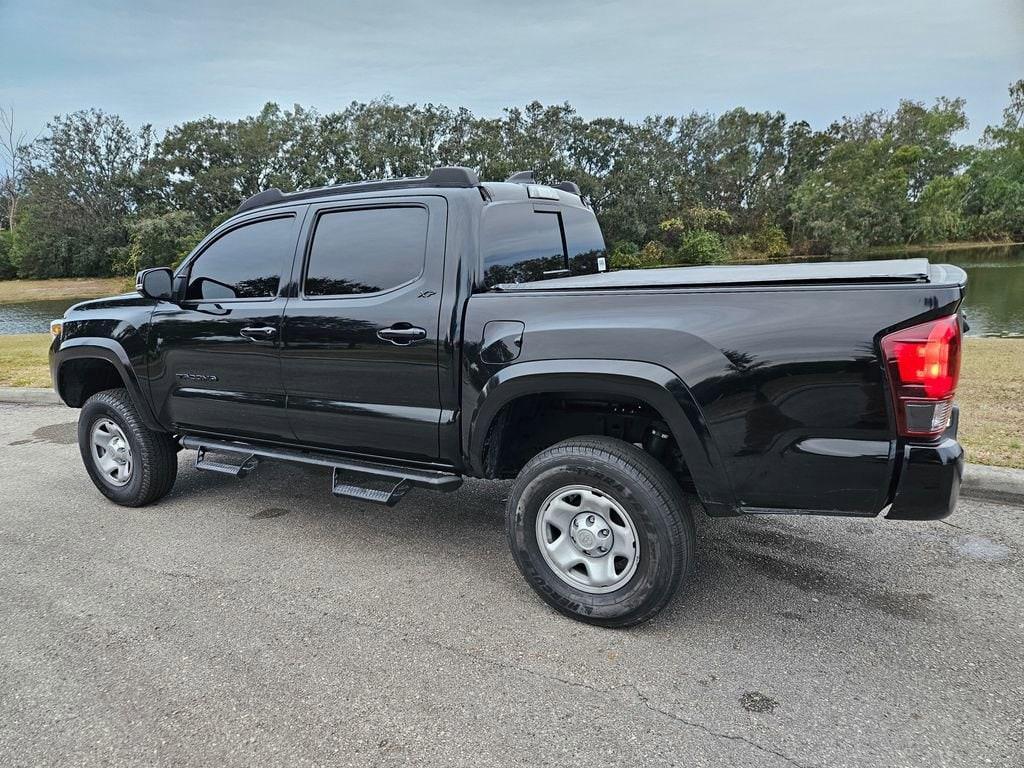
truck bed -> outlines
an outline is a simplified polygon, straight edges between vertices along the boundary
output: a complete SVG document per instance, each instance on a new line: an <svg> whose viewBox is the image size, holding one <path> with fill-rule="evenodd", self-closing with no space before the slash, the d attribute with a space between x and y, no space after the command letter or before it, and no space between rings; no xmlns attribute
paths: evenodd
<svg viewBox="0 0 1024 768"><path fill-rule="evenodd" d="M472 295L464 318L465 338L474 345L487 345L487 324L496 319L520 321L524 328L510 369L527 371L531 365L548 371L561 364L572 387L583 389L583 371L589 364L605 387L626 376L630 364L652 365L676 379L668 387L682 400L704 436L703 447L687 453L692 466L701 461L729 497L722 507L709 506L713 515L786 509L829 514L874 515L888 503L904 449L894 429L890 392L876 339L893 330L958 312L967 275L958 267L929 265L926 259L863 262L646 269L543 280ZM477 346L468 346L462 402L475 403L495 386L488 377L512 373L481 364L474 356Z"/></svg>
<svg viewBox="0 0 1024 768"><path fill-rule="evenodd" d="M820 262L781 264L678 267L625 270L497 286L500 291L546 291L694 287L709 287L725 285L787 285L839 283L843 284L914 283L937 285L963 285L967 276L959 268L949 265L930 265L926 258L847 262Z"/></svg>

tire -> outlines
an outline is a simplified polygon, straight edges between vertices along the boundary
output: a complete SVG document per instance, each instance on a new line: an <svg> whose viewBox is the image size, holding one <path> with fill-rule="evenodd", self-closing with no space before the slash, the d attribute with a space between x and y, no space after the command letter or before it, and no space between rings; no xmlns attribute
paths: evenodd
<svg viewBox="0 0 1024 768"><path fill-rule="evenodd" d="M509 497L506 512L507 531L513 558L528 583L549 605L570 618L605 627L629 627L649 620L665 607L673 596L684 574L693 567L695 537L693 515L699 504L684 495L671 474L650 455L630 443L607 437L584 437L565 440L539 453L520 471ZM556 559L568 562L580 558L585 562L567 571L555 564ZM596 544L590 551L580 548Z"/></svg>
<svg viewBox="0 0 1024 768"><path fill-rule="evenodd" d="M82 407L78 424L78 440L81 455L90 478L103 495L118 504L131 507L144 506L164 497L174 485L177 471L177 443L170 434L154 431L145 426L125 388L101 391L90 397ZM94 444L94 435L99 444L109 439L108 448L101 448Z"/></svg>

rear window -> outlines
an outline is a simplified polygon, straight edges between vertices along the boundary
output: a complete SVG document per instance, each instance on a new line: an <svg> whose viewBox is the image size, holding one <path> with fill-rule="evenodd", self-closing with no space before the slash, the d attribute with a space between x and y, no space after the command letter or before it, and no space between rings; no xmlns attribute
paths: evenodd
<svg viewBox="0 0 1024 768"><path fill-rule="evenodd" d="M569 273L573 275L594 273L603 270L603 265L599 267L598 258L606 258L606 248L601 231L595 216L591 211L565 207L562 212L562 220L566 241Z"/></svg>
<svg viewBox="0 0 1024 768"><path fill-rule="evenodd" d="M556 210L535 208L533 204L507 204L494 206L485 213L482 231L484 283L489 288L499 284L528 282L570 275L597 272L597 257L604 255L604 243L594 215L589 211L565 207Z"/></svg>

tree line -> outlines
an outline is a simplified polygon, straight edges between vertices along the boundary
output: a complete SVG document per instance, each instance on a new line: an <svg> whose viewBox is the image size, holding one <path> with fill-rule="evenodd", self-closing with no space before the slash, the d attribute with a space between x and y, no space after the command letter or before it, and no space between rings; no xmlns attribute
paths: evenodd
<svg viewBox="0 0 1024 768"><path fill-rule="evenodd" d="M474 167L484 180L502 180L516 171L533 168L543 181L575 180L596 210L616 266L711 262L748 255L784 256L794 253L853 253L870 247L969 240L1018 240L1024 237L1024 82L1012 84L1002 122L985 129L977 145L958 144L954 136L967 126L963 99L940 98L930 105L904 100L894 112L880 111L838 119L822 131L777 112L752 112L740 107L719 115L651 116L637 122L607 117L584 119L569 104L508 108L498 117L481 117L464 108L396 103L388 97L323 114L297 105L288 110L270 102L257 114L230 121L207 117L178 124L159 136L150 126L133 129L119 116L92 109L56 117L34 142L15 135L13 111L2 113L0 143L4 170L0 179L0 276L32 278L128 274L146 266L174 264L247 197L269 187L291 190L365 179L422 175L440 164Z"/></svg>

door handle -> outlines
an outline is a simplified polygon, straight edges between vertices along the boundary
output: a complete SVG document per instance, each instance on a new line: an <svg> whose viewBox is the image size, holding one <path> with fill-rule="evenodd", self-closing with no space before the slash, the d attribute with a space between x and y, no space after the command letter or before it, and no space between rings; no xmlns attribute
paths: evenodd
<svg viewBox="0 0 1024 768"><path fill-rule="evenodd" d="M259 340L268 340L274 337L277 333L277 329L272 327L244 327L239 332L241 335L254 341Z"/></svg>
<svg viewBox="0 0 1024 768"><path fill-rule="evenodd" d="M408 345L416 341L425 339L427 335L425 329L413 326L408 323L397 323L391 327L379 329L377 333L378 338L396 345Z"/></svg>

